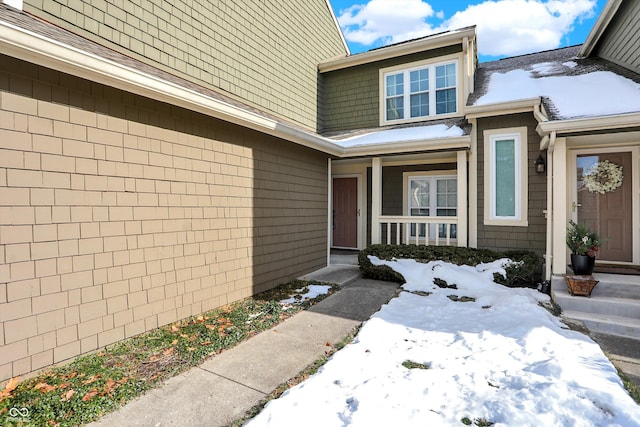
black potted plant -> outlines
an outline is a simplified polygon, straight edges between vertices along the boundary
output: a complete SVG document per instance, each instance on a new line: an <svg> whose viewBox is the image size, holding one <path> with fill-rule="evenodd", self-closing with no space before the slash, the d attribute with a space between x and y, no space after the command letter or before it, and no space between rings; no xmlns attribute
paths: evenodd
<svg viewBox="0 0 640 427"><path fill-rule="evenodd" d="M591 275L593 271L596 256L599 251L600 239L597 233L589 229L586 224L578 224L570 219L567 231L566 243L571 251L571 264L574 274L579 275Z"/></svg>

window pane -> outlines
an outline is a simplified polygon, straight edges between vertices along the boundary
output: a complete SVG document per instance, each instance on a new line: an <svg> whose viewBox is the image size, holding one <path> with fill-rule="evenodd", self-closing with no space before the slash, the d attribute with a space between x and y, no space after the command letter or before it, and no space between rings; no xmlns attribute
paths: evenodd
<svg viewBox="0 0 640 427"><path fill-rule="evenodd" d="M499 140L495 141L495 192L496 196L495 215L499 217L514 217L516 208L516 175L515 140Z"/></svg>
<svg viewBox="0 0 640 427"><path fill-rule="evenodd" d="M455 88L453 89L445 89L436 91L436 114L452 113L456 111L456 92Z"/></svg>
<svg viewBox="0 0 640 427"><path fill-rule="evenodd" d="M403 85L403 77L404 77L402 73L398 74L388 75L386 77L386 97L402 95L404 90Z"/></svg>
<svg viewBox="0 0 640 427"><path fill-rule="evenodd" d="M416 179L410 181L410 208L429 208L429 199L430 195L429 180L422 180ZM428 216L428 209L426 214Z"/></svg>
<svg viewBox="0 0 640 427"><path fill-rule="evenodd" d="M428 93L423 93L421 94L414 94L410 96L411 109L410 114L411 117L415 117L428 116L429 112L429 100Z"/></svg>
<svg viewBox="0 0 640 427"><path fill-rule="evenodd" d="M386 120L396 120L404 118L403 97L399 96L401 97L388 98L386 104Z"/></svg>
<svg viewBox="0 0 640 427"><path fill-rule="evenodd" d="M410 89L412 93L428 91L429 89L429 76L428 69L424 69L420 70L410 71Z"/></svg>
<svg viewBox="0 0 640 427"><path fill-rule="evenodd" d="M448 65L436 66L436 89L445 88L456 87L456 77L455 64L446 64Z"/></svg>

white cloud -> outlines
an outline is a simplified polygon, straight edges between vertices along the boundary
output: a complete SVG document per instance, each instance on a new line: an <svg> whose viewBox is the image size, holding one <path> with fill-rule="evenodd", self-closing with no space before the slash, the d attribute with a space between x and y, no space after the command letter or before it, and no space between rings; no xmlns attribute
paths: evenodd
<svg viewBox="0 0 640 427"><path fill-rule="evenodd" d="M426 35L433 32L432 26L426 22L426 18L437 16L430 4L421 0L371 0L367 3L354 5L345 10L340 11L338 18L339 23L342 27L345 38L349 41L369 45L379 42L386 44Z"/></svg>
<svg viewBox="0 0 640 427"><path fill-rule="evenodd" d="M442 25L443 29L453 29L475 24L477 25L479 50L481 54L497 56L502 55L514 55L556 48L560 46L563 38L572 30L575 22L592 16L595 5L595 0L540 1L535 0L501 0L486 2L470 6L465 10L456 13Z"/></svg>
<svg viewBox="0 0 640 427"><path fill-rule="evenodd" d="M575 23L593 16L597 0L500 0L486 1L472 5L446 19L443 12L435 12L431 3L419 0L370 0L367 4L355 5L340 13L338 20L348 41L370 46L393 43L471 25L477 25L480 54L493 56L514 55L561 47L563 38L572 31Z"/></svg>

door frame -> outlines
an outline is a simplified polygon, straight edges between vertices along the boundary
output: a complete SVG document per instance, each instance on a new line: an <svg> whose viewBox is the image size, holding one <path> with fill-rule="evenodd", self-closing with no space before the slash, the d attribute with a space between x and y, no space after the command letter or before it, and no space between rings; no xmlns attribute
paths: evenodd
<svg viewBox="0 0 640 427"><path fill-rule="evenodd" d="M576 221L577 217L577 210L573 209L572 203L577 201L577 181L575 178L577 175L577 155L592 154L618 152L630 152L632 157L632 232L632 262L610 261L603 260L609 264L616 264L625 265L632 264L636 265L640 264L640 157L640 147L636 146L608 146L597 148L579 148L569 150L569 158L567 176L568 188L570 197L567 198L567 218Z"/></svg>
<svg viewBox="0 0 640 427"><path fill-rule="evenodd" d="M337 178L357 178L357 205L358 209L357 224L357 242L356 247L352 248L346 247L338 247L333 245L333 231L332 224L331 222L329 231L330 237L330 248L343 249L355 249L359 250L363 249L362 243L363 213L364 213L362 195L363 194L362 187L362 174L356 173L352 173L350 174L336 174L331 176L331 188L333 188L333 180ZM330 214L333 210L333 192L332 190L331 203Z"/></svg>

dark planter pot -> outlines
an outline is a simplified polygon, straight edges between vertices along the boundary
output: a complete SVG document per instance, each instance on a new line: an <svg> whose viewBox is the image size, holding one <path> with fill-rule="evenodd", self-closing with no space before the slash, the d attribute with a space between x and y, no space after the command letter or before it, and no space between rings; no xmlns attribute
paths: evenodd
<svg viewBox="0 0 640 427"><path fill-rule="evenodd" d="M591 257L586 255L571 254L571 263L572 269L575 275L591 275L594 269L595 257Z"/></svg>

